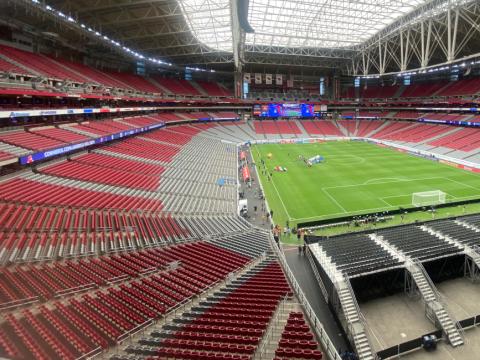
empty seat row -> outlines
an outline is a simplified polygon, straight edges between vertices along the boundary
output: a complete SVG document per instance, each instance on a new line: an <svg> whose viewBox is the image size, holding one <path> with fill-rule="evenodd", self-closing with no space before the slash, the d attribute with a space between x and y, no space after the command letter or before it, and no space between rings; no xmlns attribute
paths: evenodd
<svg viewBox="0 0 480 360"><path fill-rule="evenodd" d="M159 182L159 177L155 176L142 174L101 166L94 164L87 164L75 161L62 161L46 167L41 168L40 172L50 175L93 182L144 190L154 191L158 188Z"/></svg>
<svg viewBox="0 0 480 360"><path fill-rule="evenodd" d="M144 138L150 139L166 143L170 143L176 145L183 145L189 142L193 136L193 135L179 133L171 130L170 126L167 130L163 131L155 131L141 136ZM175 130L175 127L172 129Z"/></svg>
<svg viewBox="0 0 480 360"><path fill-rule="evenodd" d="M51 138L39 135L34 132L16 131L11 132L0 132L0 140L6 143L28 149L33 150L44 150L59 147L66 145L66 142Z"/></svg>
<svg viewBox="0 0 480 360"><path fill-rule="evenodd" d="M101 85L113 88L123 89L129 91L135 90L143 93L156 94L169 92L180 95L189 95L198 96L204 94L210 96L217 96L230 97L233 93L214 82L199 82L195 85L190 81L179 79L170 79L154 76L152 80L145 77L130 73L102 70L97 69L84 65L80 62L69 61L65 59L43 54L26 51L13 47L5 45L0 45L0 53L5 58L0 61L0 71L5 72L31 76L37 74L57 80L66 80L78 83L85 83ZM197 87L202 88L202 92L198 91ZM21 67L16 65L20 63Z"/></svg>
<svg viewBox="0 0 480 360"><path fill-rule="evenodd" d="M122 253L112 256L103 256L92 260L68 261L64 264L20 266L14 266L3 269L0 273L0 307L6 307L16 301L21 305L20 299L28 302L31 298L42 301L47 300L57 295L75 291L84 291L96 286L105 285L107 281L123 280L140 276L146 273L167 267L171 262L180 261L185 270L204 269L200 272L196 271L201 277L196 280L185 278L183 272L167 274L163 274L159 277L153 276L155 283L179 294L178 301L195 293L209 284L200 279L207 279L213 283L231 270L244 264L247 259L236 254L206 243L197 242L175 247L164 250L154 249L137 252ZM211 256L222 256L222 260L215 262L211 261ZM207 263L201 268L202 256ZM210 257L205 257L204 252L209 252Z"/></svg>
<svg viewBox="0 0 480 360"><path fill-rule="evenodd" d="M151 320L159 317L186 299L203 291L210 286L245 264L247 259L236 254L203 242L197 242L168 248L152 249L138 253L131 253L91 260L70 261L63 265L58 264L41 266L31 266L28 270L36 272L30 276L27 270L16 268L11 274L21 271L22 275L18 282L20 286L28 283L28 291L59 289L63 285L84 279L95 282L107 288L63 301L52 301L39 307L40 312L27 309L14 315L8 314L4 323L0 327L0 356L21 354L20 358L75 359L92 351L115 344L127 334ZM156 272L128 282L123 281L119 286L112 286L107 281L114 281L126 272L130 274L154 265L164 266L176 260L181 261L177 267L164 267L161 272Z"/></svg>
<svg viewBox="0 0 480 360"><path fill-rule="evenodd" d="M126 211L98 211L89 209L54 207L46 205L25 205L1 202L0 207L1 212L0 219L0 262L36 260L47 258L66 257L126 249L144 247L188 238L192 235L186 225L168 215L153 213L142 213Z"/></svg>
<svg viewBox="0 0 480 360"><path fill-rule="evenodd" d="M136 137L134 138L129 138L121 142L103 147L103 150L110 152L126 155L134 156L140 158L151 160L153 160L164 163L169 163L175 155L179 152L180 148L171 145L156 143Z"/></svg>
<svg viewBox="0 0 480 360"><path fill-rule="evenodd" d="M322 359L323 355L319 348L318 342L312 337L312 339L300 339L302 333L309 338L311 334L308 326L306 323L302 312L291 312L288 318L276 350L274 355L278 358L288 358L311 359L319 360Z"/></svg>
<svg viewBox="0 0 480 360"><path fill-rule="evenodd" d="M429 222L427 226L432 229L439 232L444 235L465 245L472 246L480 245L480 237L478 232L473 229L468 228L457 223L453 220L442 220L442 221ZM468 220L462 219L463 220L468 224Z"/></svg>
<svg viewBox="0 0 480 360"><path fill-rule="evenodd" d="M107 192L89 190L77 187L57 185L32 180L24 179L19 177L0 182L0 196L3 200L20 202L30 204L66 206L95 208L100 209L118 209L145 210L160 211L162 208L162 202L156 199L151 199L126 195L120 195Z"/></svg>
<svg viewBox="0 0 480 360"><path fill-rule="evenodd" d="M108 168L111 168L134 173L149 175L155 175L160 176L165 170L164 166L159 165L146 163L144 162L125 159L119 157L109 156L104 154L92 152L93 153L84 154L72 159L76 162L92 165Z"/></svg>
<svg viewBox="0 0 480 360"><path fill-rule="evenodd" d="M425 260L440 257L459 252L461 251L457 246L435 236L417 226L405 226L398 228L380 230L377 234L383 237L383 239L407 255L413 258L417 258L421 260Z"/></svg>
<svg viewBox="0 0 480 360"><path fill-rule="evenodd" d="M221 237L220 236L210 241L217 246L225 248L229 250L234 251L253 258L257 257L263 253L267 252L269 247L269 241L268 234L262 233L258 231L252 230L254 231L239 233L241 234L232 234L227 236Z"/></svg>
<svg viewBox="0 0 480 360"><path fill-rule="evenodd" d="M153 331L149 337L142 338L137 345L128 346L126 352L141 357L147 357L151 356L196 359L219 359L225 357L232 359L240 359L244 356L252 356L255 352L279 302L286 296L291 295L289 286L278 263L271 260L265 260L236 280L232 284L211 296L172 322L164 325L162 329ZM262 310L254 306L260 303L269 304L269 310ZM269 290L273 285L283 290L273 295ZM255 292L243 293L243 289L255 288ZM187 355L185 348L189 351Z"/></svg>
<svg viewBox="0 0 480 360"><path fill-rule="evenodd" d="M345 136L335 124L334 122L327 120L321 120L317 121L313 120L306 120L301 123L305 130L309 135L335 136Z"/></svg>
<svg viewBox="0 0 480 360"><path fill-rule="evenodd" d="M327 256L331 257L332 261L340 271L344 271L350 276L354 276L400 265L400 260L392 256L383 248L372 240L365 234L353 234L351 235L342 235L320 240L318 243Z"/></svg>

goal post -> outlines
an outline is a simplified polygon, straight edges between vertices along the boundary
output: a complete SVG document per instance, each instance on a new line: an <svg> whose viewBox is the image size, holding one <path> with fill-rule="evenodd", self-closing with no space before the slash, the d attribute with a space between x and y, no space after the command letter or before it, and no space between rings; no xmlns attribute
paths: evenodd
<svg viewBox="0 0 480 360"><path fill-rule="evenodd" d="M445 204L446 200L446 193L442 191L438 190L432 190L434 191L418 192L412 194L412 205L416 207L427 206L437 205L441 204Z"/></svg>

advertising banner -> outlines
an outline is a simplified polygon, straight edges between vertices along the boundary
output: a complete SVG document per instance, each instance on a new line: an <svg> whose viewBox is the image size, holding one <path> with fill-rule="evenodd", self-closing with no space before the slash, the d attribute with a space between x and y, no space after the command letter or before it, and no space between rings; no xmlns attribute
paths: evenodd
<svg viewBox="0 0 480 360"><path fill-rule="evenodd" d="M283 75L281 74L276 74L276 85L282 85L283 83Z"/></svg>
<svg viewBox="0 0 480 360"><path fill-rule="evenodd" d="M30 164L44 159L63 154L76 150L85 148L93 145L100 144L125 137L140 133L157 128L163 127L165 126L164 122L146 127L138 128L120 132L112 135L104 136L94 139L62 147L47 150L20 157L18 162L22 165Z"/></svg>
<svg viewBox="0 0 480 360"><path fill-rule="evenodd" d="M271 85L272 83L272 74L265 74L265 82L267 85Z"/></svg>
<svg viewBox="0 0 480 360"><path fill-rule="evenodd" d="M248 166L244 166L242 169L242 175L243 179L245 182L249 180L250 178L250 172Z"/></svg>
<svg viewBox="0 0 480 360"><path fill-rule="evenodd" d="M18 111L0 111L0 118L13 118L28 117L45 116L66 115L83 114L106 113L121 112L144 111L158 110L162 107L135 107L131 108L129 107L117 108L103 107L101 108L86 108L64 109L40 110Z"/></svg>

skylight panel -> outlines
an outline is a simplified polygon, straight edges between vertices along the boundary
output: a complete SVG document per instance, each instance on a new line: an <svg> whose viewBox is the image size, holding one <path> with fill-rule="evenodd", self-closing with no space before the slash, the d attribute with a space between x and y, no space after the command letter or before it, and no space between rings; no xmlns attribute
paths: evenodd
<svg viewBox="0 0 480 360"><path fill-rule="evenodd" d="M419 6L424 4L429 0L250 0L249 5L248 20L255 33L246 34L246 45L253 45L288 47L310 47L343 48L358 45L367 40L402 16L407 14ZM228 0L178 0L191 31L197 37L198 41L213 49L232 52L232 40L231 15Z"/></svg>
<svg viewBox="0 0 480 360"><path fill-rule="evenodd" d="M178 0L191 31L200 43L213 49L228 52L232 52L232 35L230 9L228 0Z"/></svg>

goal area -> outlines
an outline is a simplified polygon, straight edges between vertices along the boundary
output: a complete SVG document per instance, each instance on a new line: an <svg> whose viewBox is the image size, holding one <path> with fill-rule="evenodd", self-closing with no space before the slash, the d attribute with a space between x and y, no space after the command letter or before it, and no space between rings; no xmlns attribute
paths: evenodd
<svg viewBox="0 0 480 360"><path fill-rule="evenodd" d="M438 190L433 190L435 191L417 192L412 194L412 205L416 207L427 206L437 205L441 204L445 204L446 200L446 193L442 191Z"/></svg>

